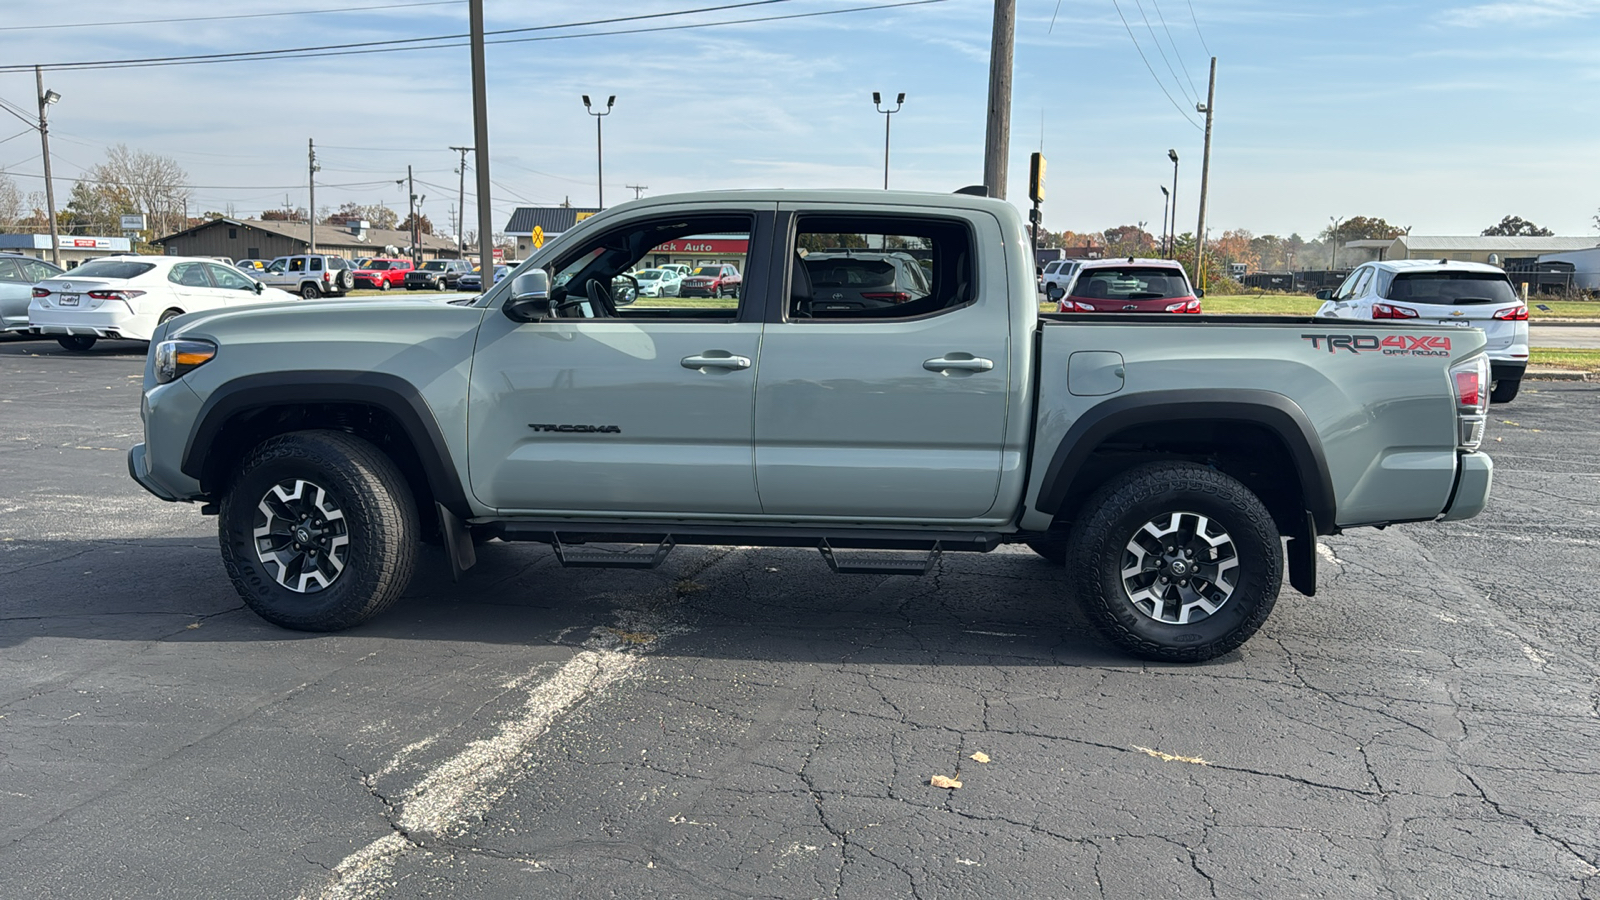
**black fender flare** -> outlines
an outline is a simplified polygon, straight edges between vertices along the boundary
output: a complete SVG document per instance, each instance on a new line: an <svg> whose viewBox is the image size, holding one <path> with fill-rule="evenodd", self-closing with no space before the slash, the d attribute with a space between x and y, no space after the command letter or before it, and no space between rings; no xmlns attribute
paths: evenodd
<svg viewBox="0 0 1600 900"><path fill-rule="evenodd" d="M471 513L447 443L433 413L415 385L398 376L386 373L342 370L309 370L247 375L223 383L205 399L184 450L180 470L200 482L205 480L208 455L228 422L241 413L275 406L323 403L350 403L375 407L389 414L400 424L417 455L434 498L458 517L467 518Z"/></svg>
<svg viewBox="0 0 1600 900"><path fill-rule="evenodd" d="M1275 435L1287 448L1302 488L1304 509L1311 514L1317 531L1330 534L1335 522L1336 501L1328 466L1318 434L1302 408L1294 400L1275 392L1253 389L1191 389L1129 394L1108 399L1087 410L1072 424L1056 449L1042 479L1036 505L1040 511L1057 515L1077 474L1099 445L1115 433L1137 425L1194 421L1230 421L1259 425Z"/></svg>

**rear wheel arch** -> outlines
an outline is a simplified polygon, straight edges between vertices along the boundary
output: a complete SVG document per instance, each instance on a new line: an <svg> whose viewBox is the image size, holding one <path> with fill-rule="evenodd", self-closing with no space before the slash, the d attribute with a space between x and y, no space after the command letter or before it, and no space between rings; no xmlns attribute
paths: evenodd
<svg viewBox="0 0 1600 900"><path fill-rule="evenodd" d="M463 519L472 515L445 439L432 412L415 387L397 376L382 373L339 371L310 371L246 376L225 383L210 394L198 415L182 458L181 470L199 481L203 494L214 499L223 495L240 462L260 443L279 434L312 429L333 429L361 437L391 458L410 484L425 529L431 529L435 500Z"/></svg>

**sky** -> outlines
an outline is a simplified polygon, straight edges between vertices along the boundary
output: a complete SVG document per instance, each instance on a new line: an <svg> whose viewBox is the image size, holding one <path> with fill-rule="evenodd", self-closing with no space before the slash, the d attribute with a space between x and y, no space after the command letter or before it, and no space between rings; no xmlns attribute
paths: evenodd
<svg viewBox="0 0 1600 900"><path fill-rule="evenodd" d="M1315 0L1017 0L1008 198L1026 205L1028 154L1041 149L1049 161L1045 226L1082 232L1140 223L1157 232L1173 175L1168 148L1180 154L1176 213L1180 232L1196 228L1203 136L1194 102L1204 102L1209 56L1218 60L1207 224L1213 237L1228 229L1312 237L1334 217L1375 216L1419 234L1474 234L1513 214L1565 235L1600 234L1600 0ZM490 166L497 229L517 205L596 204L596 126L578 98L618 97L603 125L606 205L645 195L726 188L883 186L884 124L870 93L908 94L891 124L890 187L945 192L981 181L993 4L963 0L774 21L577 38L578 34L846 10L897 0L778 0L761 5L625 23L556 28L510 36L554 38L487 47ZM394 183L412 165L426 214L442 227L457 197L456 146L472 144L470 69L467 47L184 66L51 72L54 63L345 44L465 33L466 0L239 0L225 5L197 0L0 0L0 65L44 64L46 88L63 96L49 111L57 199L115 143L176 158L195 185L191 213L306 205L306 141L318 143L317 206L383 202L405 214L406 193ZM720 5L730 0L640 0L632 3L484 0L487 29L529 28ZM42 186L37 132L0 114L0 165L26 193ZM0 98L25 111L36 109L35 77L29 72L0 72ZM476 215L468 176L468 228Z"/></svg>

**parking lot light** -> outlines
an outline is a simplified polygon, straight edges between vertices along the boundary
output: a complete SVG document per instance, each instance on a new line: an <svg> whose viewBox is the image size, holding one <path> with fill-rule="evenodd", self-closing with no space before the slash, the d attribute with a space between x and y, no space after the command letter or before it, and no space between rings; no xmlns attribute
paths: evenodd
<svg viewBox="0 0 1600 900"><path fill-rule="evenodd" d="M880 92L873 92L872 96L875 108L880 113L885 114L885 145L884 168L884 189L888 190L890 145L890 126L891 116L899 111L906 97L904 92L898 93L893 109L884 109Z"/></svg>
<svg viewBox="0 0 1600 900"><path fill-rule="evenodd" d="M596 117L597 133L597 205L599 209L604 209L603 194L603 138L600 120L611 112L616 99L616 95L609 95L604 110L597 112L593 109L589 95L582 95L582 101L588 114Z"/></svg>

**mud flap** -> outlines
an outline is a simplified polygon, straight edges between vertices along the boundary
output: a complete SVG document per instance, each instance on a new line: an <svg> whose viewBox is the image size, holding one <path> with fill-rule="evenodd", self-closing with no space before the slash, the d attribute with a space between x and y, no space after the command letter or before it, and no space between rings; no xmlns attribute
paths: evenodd
<svg viewBox="0 0 1600 900"><path fill-rule="evenodd" d="M1317 576L1316 525L1314 515L1306 510L1304 528L1298 533L1290 538L1287 544L1287 557L1290 584L1295 590L1308 597L1315 595Z"/></svg>
<svg viewBox="0 0 1600 900"><path fill-rule="evenodd" d="M476 562L475 550L471 535L467 527L441 503L436 503L439 524L445 550L450 562L453 581L459 582L462 573L474 566Z"/></svg>

